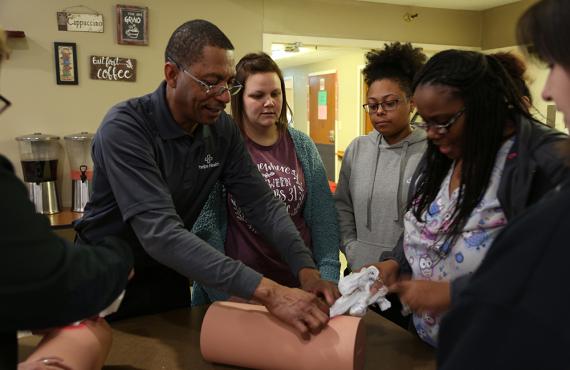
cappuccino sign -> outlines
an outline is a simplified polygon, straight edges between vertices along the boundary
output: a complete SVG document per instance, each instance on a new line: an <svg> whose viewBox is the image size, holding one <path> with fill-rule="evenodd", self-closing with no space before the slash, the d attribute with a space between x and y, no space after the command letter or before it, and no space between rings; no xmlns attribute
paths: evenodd
<svg viewBox="0 0 570 370"><path fill-rule="evenodd" d="M144 45L148 44L148 7L136 7L134 6L116 5L117 19L117 35L119 44Z"/></svg>
<svg viewBox="0 0 570 370"><path fill-rule="evenodd" d="M91 79L113 81L119 81L136 82L136 59L104 56L90 56L90 75Z"/></svg>
<svg viewBox="0 0 570 370"><path fill-rule="evenodd" d="M59 31L86 32L95 32L99 33L104 32L103 14L85 14L61 12L57 12L58 28Z"/></svg>

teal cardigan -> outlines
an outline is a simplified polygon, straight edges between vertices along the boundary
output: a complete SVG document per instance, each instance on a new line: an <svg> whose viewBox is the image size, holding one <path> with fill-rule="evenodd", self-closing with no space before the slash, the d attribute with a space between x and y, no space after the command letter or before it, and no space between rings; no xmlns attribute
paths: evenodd
<svg viewBox="0 0 570 370"><path fill-rule="evenodd" d="M340 272L339 251L340 242L336 210L322 161L314 143L307 135L293 128L287 129L294 144L298 160L300 161L304 174L307 190L303 213L303 217L311 232L313 257L323 279L334 281L338 281ZM225 253L224 247L227 228L227 206L225 192L221 184L217 183L210 195L200 215L192 228L192 232L207 242L220 252ZM211 303L212 301L229 299L229 295L218 290L208 288L194 282L192 293L192 306Z"/></svg>

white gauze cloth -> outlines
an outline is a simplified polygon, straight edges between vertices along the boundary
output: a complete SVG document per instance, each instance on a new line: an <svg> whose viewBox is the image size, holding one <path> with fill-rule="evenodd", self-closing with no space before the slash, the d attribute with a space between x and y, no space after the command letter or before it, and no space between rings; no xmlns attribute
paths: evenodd
<svg viewBox="0 0 570 370"><path fill-rule="evenodd" d="M340 279L338 287L342 296L334 303L330 309L330 318L338 316L347 312L353 316L364 316L370 304L377 303L382 311L389 309L392 305L385 297L388 292L387 288L383 285L375 294L371 294L370 289L375 282L379 279L379 271L375 266L370 266L355 273L354 272Z"/></svg>

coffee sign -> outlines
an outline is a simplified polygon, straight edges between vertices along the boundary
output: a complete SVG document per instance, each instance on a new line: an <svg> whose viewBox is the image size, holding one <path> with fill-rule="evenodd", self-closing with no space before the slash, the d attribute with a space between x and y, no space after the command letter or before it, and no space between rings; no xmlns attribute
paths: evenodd
<svg viewBox="0 0 570 370"><path fill-rule="evenodd" d="M57 12L58 28L59 31L88 32L104 32L103 15L99 14L85 14L61 12Z"/></svg>
<svg viewBox="0 0 570 370"><path fill-rule="evenodd" d="M136 82L136 59L104 56L90 56L90 79L114 81L121 81Z"/></svg>

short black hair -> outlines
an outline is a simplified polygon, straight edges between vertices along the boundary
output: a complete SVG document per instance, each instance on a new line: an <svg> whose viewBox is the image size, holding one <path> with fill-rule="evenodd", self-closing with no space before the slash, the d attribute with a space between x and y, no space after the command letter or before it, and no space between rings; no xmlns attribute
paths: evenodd
<svg viewBox="0 0 570 370"><path fill-rule="evenodd" d="M557 63L570 70L570 53L567 46L570 45L570 28L567 23L570 18L570 2L567 0L543 0L538 2L526 10L519 20L517 26L517 41L525 50L529 54L547 63Z"/></svg>
<svg viewBox="0 0 570 370"><path fill-rule="evenodd" d="M215 25L207 20L200 19L196 19L187 22L179 26L173 33L170 38L165 51L165 61L170 61L182 64L186 66L190 65L202 58L203 50L206 46L216 47L227 50L234 50L234 46L225 34Z"/></svg>
<svg viewBox="0 0 570 370"><path fill-rule="evenodd" d="M421 48L415 48L409 43L395 42L391 44L385 44L383 49L372 50L366 54L367 63L363 71L365 82L369 87L374 81L385 79L390 79L397 82L408 97L412 95L412 83L415 75L420 70L427 60L427 56L423 53Z"/></svg>

